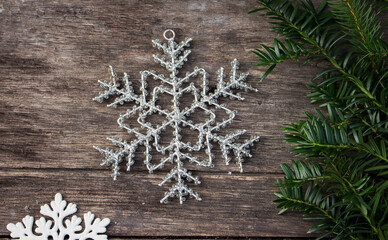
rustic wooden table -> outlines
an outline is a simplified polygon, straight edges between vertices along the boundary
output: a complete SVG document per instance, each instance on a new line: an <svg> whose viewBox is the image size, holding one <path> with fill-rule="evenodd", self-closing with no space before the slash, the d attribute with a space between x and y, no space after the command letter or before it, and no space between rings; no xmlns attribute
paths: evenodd
<svg viewBox="0 0 388 240"><path fill-rule="evenodd" d="M112 221L107 232L111 238L180 237L233 237L308 238L308 223L302 220L300 214L290 212L279 216L273 202L276 179L283 178L279 164L292 158L289 145L282 142L282 124L304 119L304 111L313 109L305 96L309 91L305 86L319 67L305 67L301 71L297 61L282 64L262 84L257 81L266 69L255 67L256 59L250 51L262 44L271 44L274 37L266 20L256 14L248 16L247 12L257 7L254 0L204 1L139 1L133 0L109 1L105 0L91 1L79 0L55 1L1 0L0 6L0 236L8 238L7 223L20 221L26 215L40 217L40 206L51 201L57 192L61 192L66 200L78 204L78 216L90 210L99 217L109 217ZM192 36L191 53L183 71L188 71L196 66L205 67L210 76L210 86L216 86L216 70L223 65L229 72L231 60L239 58L242 72L250 72L248 83L259 89L260 93L244 92L245 101L220 100L239 112L230 129L247 129L248 135L261 135L261 141L252 148L253 158L246 160L243 175L236 166L225 166L216 147L215 167L211 169L187 165L201 180L202 184L193 188L201 194L203 201L188 200L182 205L175 199L165 206L158 202L168 186L159 187L158 184L168 169L149 174L142 162L143 154L139 148L135 164L129 174L123 170L117 181L112 181L110 167L100 167L101 156L92 146L110 146L105 137L122 136L132 139L117 127L116 120L123 108L109 109L91 100L101 90L96 80L109 78L108 65L114 65L119 73L128 72L133 80L139 78L138 72L147 69L162 69L152 59L152 55L159 52L151 46L151 39L162 38L163 31L168 28L175 30L177 41ZM187 139L196 139L188 134Z"/></svg>

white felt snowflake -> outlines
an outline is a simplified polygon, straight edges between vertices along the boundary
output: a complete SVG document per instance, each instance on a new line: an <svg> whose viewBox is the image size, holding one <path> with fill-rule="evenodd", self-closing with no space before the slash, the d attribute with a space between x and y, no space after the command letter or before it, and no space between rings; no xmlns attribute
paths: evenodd
<svg viewBox="0 0 388 240"><path fill-rule="evenodd" d="M100 233L105 233L106 227L111 221L107 218L102 220L99 218L94 219L95 215L90 212L84 214L84 229L81 233L82 227L81 225L82 219L74 215L70 218L64 221L65 218L73 214L77 211L76 205L72 203L67 204L66 200L62 200L62 195L58 192L55 196L55 201L50 202L50 206L46 204L41 207L40 213L45 216L52 218L53 220L47 220L43 217L35 221L37 227L33 231L34 218L28 215L21 220L23 221L15 224L11 223L7 225L7 229L11 232L11 237L22 240L48 240L50 237L54 240L62 240L66 239L73 240L84 240L88 239L101 240L107 239L107 236Z"/></svg>
<svg viewBox="0 0 388 240"><path fill-rule="evenodd" d="M135 106L127 111L118 118L119 127L124 129L131 134L135 134L136 138L130 142L120 139L108 138L114 145L118 146L119 150L105 149L94 146L97 150L105 156L102 165L111 165L113 169L113 176L115 180L119 174L119 164L125 160L129 171L134 162L134 154L139 145L145 146L145 164L150 172L161 168L168 162L175 165L159 185L169 182L173 179L177 182L167 191L160 203L167 203L168 197L178 197L181 205L187 195L201 201L200 196L184 183L184 179L199 184L198 178L193 176L182 164L185 159L200 166L207 167L213 166L212 142L218 143L227 166L231 160L229 155L233 153L242 172L243 157L251 157L249 147L260 137L253 137L243 143L235 143L236 139L247 131L239 130L225 136L219 135L215 132L231 123L235 116L236 112L229 109L224 105L218 103L217 99L221 96L239 100L245 100L239 93L234 93L232 89L256 90L244 82L248 74L237 74L238 64L237 58L231 62L231 73L229 81L224 81L224 71L222 67L218 72L218 83L213 93L209 91L206 71L202 68L195 67L193 71L182 77L178 76L178 69L182 67L191 51L182 49L189 46L190 38L178 43L174 41L175 33L171 30L166 30L163 35L168 44L162 43L158 40L152 40L153 46L163 51L167 58L153 55L155 61L161 64L170 73L169 77L147 70L140 72L140 94L135 93L128 76L125 72L123 78L119 79L110 65L111 81L98 81L105 90L93 100L100 102L112 96L116 97L113 102L106 106L115 107L126 102L134 102ZM193 144L183 140L180 133L182 127L190 127L198 136L198 141ZM158 98L162 94L168 94L172 99L172 109L164 109L156 103ZM168 145L162 145L160 141L160 135L169 125L173 130L173 137ZM201 123L195 123L188 119L189 115L201 111L210 116ZM137 123L147 131L143 133L137 128L131 127L123 121L136 114L138 113ZM186 94L190 94L195 97L190 107L180 108L180 98ZM153 89L148 98L147 81L148 76L162 83ZM160 124L153 124L147 121L147 117L154 114L158 114L166 120ZM152 147L165 156L155 164L151 162L151 153ZM202 160L193 156L188 152L195 152L205 148L207 159ZM199 89L191 82L187 87L182 86L195 76L200 77L202 83ZM212 108L224 111L229 118L217 121L215 112ZM171 37L165 35L170 33Z"/></svg>

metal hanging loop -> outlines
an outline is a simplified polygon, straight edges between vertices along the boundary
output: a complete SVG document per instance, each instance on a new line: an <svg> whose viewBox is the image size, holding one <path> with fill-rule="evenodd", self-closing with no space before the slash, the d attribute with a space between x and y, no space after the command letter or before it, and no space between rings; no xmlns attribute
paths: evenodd
<svg viewBox="0 0 388 240"><path fill-rule="evenodd" d="M173 30L169 29L168 29L164 31L163 35L166 40L173 40L175 37L175 32ZM168 35L165 34L169 33L170 32L172 36L170 38L166 36Z"/></svg>

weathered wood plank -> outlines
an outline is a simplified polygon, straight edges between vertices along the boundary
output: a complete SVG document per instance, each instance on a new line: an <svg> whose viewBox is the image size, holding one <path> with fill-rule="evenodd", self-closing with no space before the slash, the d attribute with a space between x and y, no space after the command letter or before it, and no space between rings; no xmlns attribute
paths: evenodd
<svg viewBox="0 0 388 240"><path fill-rule="evenodd" d="M218 238L220 237L214 238L182 238L176 237L156 238L152 238L146 237L142 238L136 237L118 237L120 238L113 237L109 237L109 240L121 240L125 239L138 240L144 239L163 240L169 239L182 240L186 239L197 240L207 240L211 239L224 240L229 240L248 239L246 238L228 238L230 237L224 238ZM278 238L254 237L250 237L249 240L311 240L314 238ZM11 240L11 238L9 237L5 237L1 238L0 236L0 240Z"/></svg>
<svg viewBox="0 0 388 240"><path fill-rule="evenodd" d="M245 102L223 101L239 112L232 129L248 129L248 135L262 135L262 142L255 145L253 150L254 158L247 161L245 172L280 172L279 163L289 160L289 146L282 143L281 125L304 117L303 111L311 108L305 96L308 91L305 85L316 70L308 66L304 71L299 71L296 63L285 64L260 85L257 80L264 70L253 67L256 58L249 51L263 43L270 43L274 35L268 31L268 25L264 19L246 13L255 7L254 1L231 1L227 3L218 1L150 1L146 3L139 1L61 1L57 3L46 1L26 2L12 1L2 3L0 51L0 96L0 135L0 167L25 168L67 168L94 169L99 168L100 154L92 149L92 145L111 146L104 138L111 136L126 136L124 132L117 128L116 120L119 113L126 110L106 109L103 105L90 101L100 90L96 80L108 78L108 64L115 65L119 72L127 71L134 79L138 79L138 71L146 69L161 69L152 59L152 54L157 53L151 46L151 39L161 38L165 28L173 28L177 33L178 40L189 36L194 39L189 62L182 71L189 71L195 66L204 66L211 75L210 85L215 86L215 71L223 65L228 72L229 62L235 57L240 59L242 72L251 71L249 83L260 89L260 93L242 93L247 98ZM226 168L218 158L215 171L237 171L237 168ZM195 136L187 135L185 139L194 140Z"/></svg>
<svg viewBox="0 0 388 240"><path fill-rule="evenodd" d="M20 221L25 215L29 215L38 217L40 206L53 200L55 192L61 192L67 202L77 203L79 215L91 210L97 217L109 217L112 221L107 234L117 236L229 236L293 237L306 236L307 226L298 214L290 213L283 216L278 216L273 203L274 179L281 175L266 174L254 175L250 174L232 175L209 174L205 173L199 175L202 183L200 188L193 187L201 193L203 201L189 200L182 205L174 198L166 205L159 204L159 200L168 186L158 187L162 174L124 174L118 181L114 182L107 178L102 171L34 170L9 169L0 171L0 202L5 203L0 205L0 235L9 234L5 227L7 223Z"/></svg>
<svg viewBox="0 0 388 240"><path fill-rule="evenodd" d="M299 238L301 237L295 238L273 238L259 237L241 238L243 237L237 238L230 237L222 238L219 237L215 238L189 238L170 237L160 238L154 238L146 237L142 238L136 237L118 237L120 238L113 237L109 237L109 240L120 240L124 239L139 240L145 239L162 240L172 239L179 240L189 239L196 240L207 240L211 239L224 240L237 240L241 239L258 240L312 240L315 238ZM9 237L2 237L4 238L0 238L0 240L11 240L11 238Z"/></svg>

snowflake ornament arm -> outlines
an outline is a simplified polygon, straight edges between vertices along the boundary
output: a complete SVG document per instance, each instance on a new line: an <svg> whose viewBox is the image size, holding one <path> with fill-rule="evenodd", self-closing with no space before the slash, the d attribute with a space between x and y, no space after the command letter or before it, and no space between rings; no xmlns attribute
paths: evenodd
<svg viewBox="0 0 388 240"><path fill-rule="evenodd" d="M161 203L166 203L169 197L178 197L181 205L187 196L200 200L200 196L184 183L186 181L200 184L200 180L184 167L183 160L205 167L213 167L212 142L219 144L224 159L227 165L231 162L229 155L233 153L242 173L243 157L252 157L249 148L253 143L259 141L259 137L253 137L243 143L235 143L237 139L247 131L240 130L225 136L218 135L215 132L231 124L237 113L229 109L224 105L217 102L218 98L223 97L240 100L245 100L239 93L234 93L232 89L240 89L258 91L244 82L249 74L238 74L238 59L232 61L229 81L224 81L225 76L223 67L218 72L218 83L214 92L209 92L207 74L203 68L195 67L192 72L186 73L185 77L180 77L178 69L182 67L191 52L190 50L184 50L193 39L188 38L179 43L174 41L175 33L171 30L166 30L164 34L167 44L157 40L152 41L153 46L163 52L165 56L153 55L154 60L169 72L169 77L147 70L140 72L140 94L136 96L126 73L121 81L124 86L120 86L118 77L111 66L110 68L112 77L110 82L99 81L105 91L93 100L100 102L112 96L116 97L108 107L114 107L129 102L134 102L135 106L119 117L117 121L120 128L124 129L129 133L135 134L136 138L130 142L120 139L108 138L119 150L115 150L108 148L104 149L94 146L104 157L102 165L112 165L113 177L116 181L120 169L119 164L126 160L128 172L132 165L135 151L141 145L145 147L145 164L150 173L155 170L163 168L166 163L176 164L159 185L175 180L175 182L162 199ZM198 141L194 144L182 141L181 128L187 126L198 133ZM161 94L169 94L172 98L172 110L163 109L155 103ZM167 146L160 145L160 134L170 126L173 130L173 138ZM202 123L194 123L187 118L196 111L202 111L210 117ZM181 109L179 99L186 94L191 94L195 97L190 107ZM138 129L130 127L124 120L138 114L137 123L147 131L142 133ZM159 125L154 126L146 120L147 116L158 114L167 119ZM201 79L202 84L199 90L193 83L182 89L182 85L198 75ZM161 82L159 86L155 87L151 93L146 91L148 77ZM228 118L217 122L215 111L208 106L225 111ZM190 152L197 152L204 148L209 159L202 160L192 156ZM154 164L150 153L154 149L165 156ZM147 97L150 93L151 97Z"/></svg>
<svg viewBox="0 0 388 240"><path fill-rule="evenodd" d="M52 219L48 221L43 217L35 221L36 227L35 232L40 235L36 235L33 231L34 218L31 216L27 216L22 219L22 223L19 222L15 224L11 223L7 225L7 229L11 232L11 237L22 240L47 240L50 236L54 240L64 240L66 237L70 240L84 240L88 239L101 240L107 240L107 235L100 233L105 233L106 227L111 221L107 218L102 220L99 218L94 219L95 215L90 212L84 214L84 229L81 233L82 227L81 225L82 219L74 215L69 219L64 220L65 218L74 214L77 210L76 205L72 203L67 204L67 202L63 200L61 194L57 193L55 197L55 201L51 201L50 206L46 204L41 207L40 213Z"/></svg>

